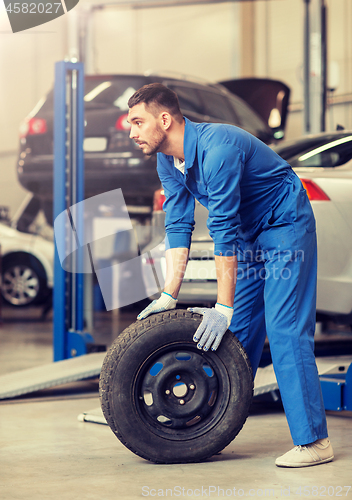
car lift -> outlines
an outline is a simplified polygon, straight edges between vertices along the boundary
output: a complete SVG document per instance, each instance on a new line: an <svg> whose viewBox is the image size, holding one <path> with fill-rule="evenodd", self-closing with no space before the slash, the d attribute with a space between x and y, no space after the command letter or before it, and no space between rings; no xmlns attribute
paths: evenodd
<svg viewBox="0 0 352 500"><path fill-rule="evenodd" d="M84 199L84 176L83 147L84 125L84 69L82 63L61 61L55 64L54 131L54 219L63 212L67 211L71 224L75 221L74 228L69 224L62 225L56 233L55 265L54 270L54 298L53 345L54 363L0 376L0 399L11 398L71 382L99 376L105 352L91 352L99 349L91 335L83 332L84 321L83 284L84 276L79 266L83 259L83 248L77 245L77 250L73 252L77 237L82 236L83 226L83 214L81 210L76 210L73 219L69 209ZM60 263L58 252L59 247L68 255L70 272L64 270Z"/></svg>
<svg viewBox="0 0 352 500"><path fill-rule="evenodd" d="M56 245L55 246L54 283L54 361L62 360L81 355L87 354L88 344L94 342L93 338L88 334L83 333L84 312L83 291L84 270L79 268L84 259L83 248L78 241L83 241L84 219L83 209L80 203L84 198L84 167L83 148L84 126L84 72L82 63L60 62L56 64L54 113L55 120L54 141L54 222L60 214L67 214L62 224L54 224ZM59 256L67 255L69 272L62 267Z"/></svg>

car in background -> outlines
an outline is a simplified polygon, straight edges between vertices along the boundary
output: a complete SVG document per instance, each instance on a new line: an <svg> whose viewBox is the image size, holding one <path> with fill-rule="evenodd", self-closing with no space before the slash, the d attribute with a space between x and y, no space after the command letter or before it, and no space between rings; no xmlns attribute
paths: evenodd
<svg viewBox="0 0 352 500"><path fill-rule="evenodd" d="M146 156L129 136L130 126L127 121L128 99L135 91L147 83L158 82L164 84L177 93L182 111L186 117L195 122L218 122L236 125L248 131L266 143L274 143L278 128L271 129L266 121L259 116L248 104L220 84L212 84L156 75L96 75L85 77L85 135L83 144L85 164L85 198L121 187L128 209L150 218L152 208L154 191L159 188L159 181L156 171L156 155ZM20 184L40 200L48 221L52 225L53 171L53 158L54 93L52 89L46 97L39 102L33 111L29 114L20 127L20 145L17 166L17 174Z"/></svg>
<svg viewBox="0 0 352 500"><path fill-rule="evenodd" d="M219 82L231 92L244 100L251 108L255 110L262 119L269 127L272 130L274 138L278 140L284 138L287 118L290 94L290 88L284 82L266 78L241 78L223 81Z"/></svg>
<svg viewBox="0 0 352 500"><path fill-rule="evenodd" d="M318 265L317 314L320 319L333 319L337 321L352 324L352 136L352 132L341 131L308 136L296 140L283 142L272 148L290 164L301 179L310 199L317 223ZM196 225L192 237L189 260L179 296L179 302L186 304L201 304L210 305L216 303L217 287L213 250L214 246L206 226L208 211L196 201L195 216ZM160 188L155 195L153 222L153 239L142 252L145 285L150 298L157 296L157 290L162 288L165 275L164 214L162 210L163 192ZM157 276L158 287L154 284Z"/></svg>
<svg viewBox="0 0 352 500"><path fill-rule="evenodd" d="M3 301L11 306L20 307L28 306L43 303L52 290L53 284L53 269L54 247L53 242L37 234L24 233L6 224L0 223L1 268L2 272L2 278L1 291Z"/></svg>

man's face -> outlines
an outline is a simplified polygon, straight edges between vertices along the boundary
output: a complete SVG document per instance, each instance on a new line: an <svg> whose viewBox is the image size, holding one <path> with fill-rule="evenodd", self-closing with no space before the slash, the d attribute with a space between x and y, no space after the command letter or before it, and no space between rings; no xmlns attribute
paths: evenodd
<svg viewBox="0 0 352 500"><path fill-rule="evenodd" d="M132 138L140 148L145 155L152 155L161 151L163 146L167 141L167 136L161 125L161 121L151 113L147 111L144 103L141 103L134 106L129 110L128 121L131 125L130 138Z"/></svg>

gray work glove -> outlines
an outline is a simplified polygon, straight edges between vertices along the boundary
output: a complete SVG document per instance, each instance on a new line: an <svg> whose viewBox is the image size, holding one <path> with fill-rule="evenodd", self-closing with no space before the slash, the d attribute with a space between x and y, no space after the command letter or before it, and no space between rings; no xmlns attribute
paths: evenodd
<svg viewBox="0 0 352 500"><path fill-rule="evenodd" d="M169 294L165 292L162 292L160 298L151 302L137 317L138 321L144 319L151 314L162 312L168 310L174 309L177 303L177 299L175 299Z"/></svg>
<svg viewBox="0 0 352 500"><path fill-rule="evenodd" d="M202 308L196 307L188 308L189 311L203 315L203 319L194 335L193 339L197 344L198 348L207 351L211 348L213 352L217 349L223 337L231 322L233 312L233 308L216 303L215 308Z"/></svg>

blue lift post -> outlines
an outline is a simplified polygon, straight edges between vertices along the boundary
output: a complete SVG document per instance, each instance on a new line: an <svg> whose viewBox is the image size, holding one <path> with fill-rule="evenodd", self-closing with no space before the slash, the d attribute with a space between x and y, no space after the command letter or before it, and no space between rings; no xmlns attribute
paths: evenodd
<svg viewBox="0 0 352 500"><path fill-rule="evenodd" d="M54 361L60 361L88 353L89 345L94 343L93 337L88 333L84 333L84 288L83 284L84 278L82 271L84 253L83 248L78 245L78 250L71 252L72 248L76 248L76 242L83 241L84 222L83 205L78 203L84 200L84 156L83 149L84 127L84 63L59 61L55 64L54 119L54 219L63 212L67 210L69 223L62 227L57 235L55 234L56 245L55 249L53 306L54 310L53 339ZM60 246L71 261L69 267L72 272L65 271L61 265L57 248ZM69 208L75 206L79 207L75 212L75 225Z"/></svg>
<svg viewBox="0 0 352 500"><path fill-rule="evenodd" d="M66 224L58 224L60 230L55 232L56 245L55 252L54 277L55 282L53 304L54 308L53 339L54 363L6 374L0 377L0 399L7 399L64 384L99 376L106 352L100 352L92 336L84 331L83 273L84 253L88 254L87 248L77 243L84 241L84 210L83 206L84 190L83 140L84 132L84 73L82 63L58 62L55 67L54 128L54 219L60 214L65 215ZM61 265L59 255L67 256L68 265L64 264L66 272ZM88 260L87 273L92 270Z"/></svg>

